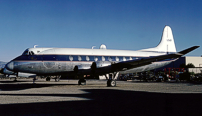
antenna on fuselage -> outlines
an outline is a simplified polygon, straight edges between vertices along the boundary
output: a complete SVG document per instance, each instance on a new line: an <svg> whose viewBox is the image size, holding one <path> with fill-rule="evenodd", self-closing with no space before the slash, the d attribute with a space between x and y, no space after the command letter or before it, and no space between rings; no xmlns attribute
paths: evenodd
<svg viewBox="0 0 202 116"><path fill-rule="evenodd" d="M101 43L100 49L107 49L106 45L102 44Z"/></svg>
<svg viewBox="0 0 202 116"><path fill-rule="evenodd" d="M97 46L92 46L92 49L95 49L93 48Z"/></svg>
<svg viewBox="0 0 202 116"><path fill-rule="evenodd" d="M35 47L39 45L34 45L34 48L37 48Z"/></svg>

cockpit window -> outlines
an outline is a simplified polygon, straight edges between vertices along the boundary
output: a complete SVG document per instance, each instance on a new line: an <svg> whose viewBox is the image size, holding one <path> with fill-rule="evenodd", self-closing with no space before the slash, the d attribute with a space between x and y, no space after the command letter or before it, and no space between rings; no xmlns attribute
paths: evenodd
<svg viewBox="0 0 202 116"><path fill-rule="evenodd" d="M29 52L30 51L26 50L25 50L22 55L29 55L28 51Z"/></svg>
<svg viewBox="0 0 202 116"><path fill-rule="evenodd" d="M22 55L34 55L34 52L33 51L25 50Z"/></svg>
<svg viewBox="0 0 202 116"><path fill-rule="evenodd" d="M34 55L34 52L33 51L29 51L29 55Z"/></svg>

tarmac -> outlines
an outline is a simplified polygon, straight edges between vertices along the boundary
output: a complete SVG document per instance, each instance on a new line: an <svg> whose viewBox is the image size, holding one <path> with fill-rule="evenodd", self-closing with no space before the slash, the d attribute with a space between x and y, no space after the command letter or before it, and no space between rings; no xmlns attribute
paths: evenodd
<svg viewBox="0 0 202 116"><path fill-rule="evenodd" d="M174 82L151 82L129 81L117 81L117 87L107 87L107 80L87 80L87 85L77 85L79 80L61 80L60 82L56 82L52 79L50 82L46 82L45 79L38 79L34 85L32 79L20 79L16 82L9 79L0 79L0 115L2 116L6 115L39 116L71 115L98 116L119 115L123 116L128 116L135 115L139 116L152 115L171 116L180 115L186 116L195 115L202 115L202 84L198 83Z"/></svg>

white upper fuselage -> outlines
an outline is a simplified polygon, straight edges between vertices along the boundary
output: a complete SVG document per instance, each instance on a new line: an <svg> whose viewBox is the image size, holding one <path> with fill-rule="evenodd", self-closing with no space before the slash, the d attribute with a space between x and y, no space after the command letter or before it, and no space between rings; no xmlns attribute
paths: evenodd
<svg viewBox="0 0 202 116"><path fill-rule="evenodd" d="M153 52L140 51L124 50L117 50L101 49L92 49L76 48L29 48L28 51L33 51L35 55L79 55L96 56L116 56L133 57L145 57L156 56L165 54L167 53ZM39 52L37 54L37 51L41 51Z"/></svg>

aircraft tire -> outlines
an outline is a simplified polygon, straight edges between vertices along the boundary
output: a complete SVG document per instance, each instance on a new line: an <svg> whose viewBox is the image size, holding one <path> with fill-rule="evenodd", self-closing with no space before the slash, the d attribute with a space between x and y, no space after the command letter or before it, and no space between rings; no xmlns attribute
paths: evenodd
<svg viewBox="0 0 202 116"><path fill-rule="evenodd" d="M46 81L50 81L50 77L48 77L47 76Z"/></svg>
<svg viewBox="0 0 202 116"><path fill-rule="evenodd" d="M108 80L107 82L107 86L110 87L115 87L116 85L116 81L114 80Z"/></svg>
<svg viewBox="0 0 202 116"><path fill-rule="evenodd" d="M86 85L86 80L84 79L79 79L78 84L79 85Z"/></svg>
<svg viewBox="0 0 202 116"><path fill-rule="evenodd" d="M16 79L15 77L14 82L17 82L17 78Z"/></svg>

